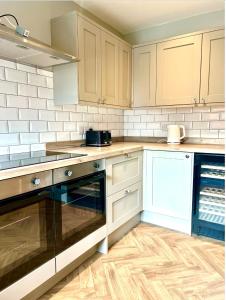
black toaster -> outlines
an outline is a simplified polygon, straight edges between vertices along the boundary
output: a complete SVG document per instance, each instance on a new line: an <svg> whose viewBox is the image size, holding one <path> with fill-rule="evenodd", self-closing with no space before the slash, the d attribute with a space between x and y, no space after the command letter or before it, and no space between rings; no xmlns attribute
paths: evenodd
<svg viewBox="0 0 226 300"><path fill-rule="evenodd" d="M110 131L98 130L88 129L90 130L86 131L86 146L92 146L99 147L108 146L112 144L111 133Z"/></svg>

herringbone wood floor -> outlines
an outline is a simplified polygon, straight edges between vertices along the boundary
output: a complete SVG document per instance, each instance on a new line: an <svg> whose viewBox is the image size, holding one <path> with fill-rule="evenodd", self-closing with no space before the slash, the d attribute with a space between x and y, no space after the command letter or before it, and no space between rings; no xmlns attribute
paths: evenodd
<svg viewBox="0 0 226 300"><path fill-rule="evenodd" d="M76 299L109 300L177 300L183 299L188 300L202 299L209 300L224 300L224 245L203 239L192 237L179 233L158 227L152 226L145 224L140 224L130 232L112 247L107 255L96 254L54 287L39 300L59 300L63 299L68 300Z"/></svg>

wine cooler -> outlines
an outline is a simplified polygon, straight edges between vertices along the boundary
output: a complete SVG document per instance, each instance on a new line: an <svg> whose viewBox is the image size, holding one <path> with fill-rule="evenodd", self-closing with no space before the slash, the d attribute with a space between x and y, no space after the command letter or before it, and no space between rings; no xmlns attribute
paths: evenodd
<svg viewBox="0 0 226 300"><path fill-rule="evenodd" d="M193 207L192 232L198 235L202 235L220 240L224 240L225 224L225 159L224 155L212 154L196 154L195 157L194 172Z"/></svg>

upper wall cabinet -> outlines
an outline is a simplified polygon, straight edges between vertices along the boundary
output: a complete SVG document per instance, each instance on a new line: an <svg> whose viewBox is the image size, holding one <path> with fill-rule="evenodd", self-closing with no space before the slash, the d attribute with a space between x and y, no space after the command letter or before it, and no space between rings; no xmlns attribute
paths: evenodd
<svg viewBox="0 0 226 300"><path fill-rule="evenodd" d="M105 32L102 32L102 98L103 104L117 105L118 103L118 40L113 37L112 35Z"/></svg>
<svg viewBox="0 0 226 300"><path fill-rule="evenodd" d="M156 82L156 43L155 45L151 45L140 47L135 48L133 51L133 107L151 106L155 106Z"/></svg>
<svg viewBox="0 0 226 300"><path fill-rule="evenodd" d="M202 35L188 36L190 37L181 38L160 43L157 46L157 84L156 105L167 105L190 104L196 103L199 98L200 78L201 56L201 45Z"/></svg>
<svg viewBox="0 0 226 300"><path fill-rule="evenodd" d="M224 45L224 30L215 31L203 34L202 59L201 82L200 98L202 103L219 102L224 102L224 52L225 54Z"/></svg>
<svg viewBox="0 0 226 300"><path fill-rule="evenodd" d="M119 42L119 55L118 84L118 89L119 94L118 95L119 105L123 107L130 107L131 97L131 55L132 51L130 46L123 42Z"/></svg>
<svg viewBox="0 0 226 300"><path fill-rule="evenodd" d="M85 20L79 17L78 22L78 27L79 53L80 63L78 64L79 68L79 96L81 100L86 100L92 102L101 102L101 32L99 28L91 24Z"/></svg>
<svg viewBox="0 0 226 300"><path fill-rule="evenodd" d="M110 32L109 32L94 22L76 12L73 12L63 16L53 19L51 22L52 44L57 48L64 50L64 45L69 53L73 53L78 52L78 57L80 61L74 69L78 79L75 81L76 76L72 72L72 68L64 66L64 69L56 68L54 72L58 85L56 89L58 92L55 98L58 104L75 104L79 101L84 101L88 103L105 104L121 107L129 107L131 99L131 46ZM61 93L63 84L71 88L69 93L68 90L65 98ZM73 84L75 90L79 92L76 99L70 95L74 93L71 91ZM70 85L68 82L70 78L74 81Z"/></svg>

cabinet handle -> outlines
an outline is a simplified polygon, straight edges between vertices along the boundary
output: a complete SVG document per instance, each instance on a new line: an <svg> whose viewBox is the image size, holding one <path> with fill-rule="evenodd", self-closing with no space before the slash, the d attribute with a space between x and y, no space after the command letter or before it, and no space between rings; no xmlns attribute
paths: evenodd
<svg viewBox="0 0 226 300"><path fill-rule="evenodd" d="M132 191L128 189L126 191L125 189L125 194L130 194Z"/></svg>
<svg viewBox="0 0 226 300"><path fill-rule="evenodd" d="M32 183L35 187L36 186L40 185L41 181L40 178L36 178L32 179Z"/></svg>
<svg viewBox="0 0 226 300"><path fill-rule="evenodd" d="M126 153L125 156L125 158L131 158L132 156L128 153Z"/></svg>
<svg viewBox="0 0 226 300"><path fill-rule="evenodd" d="M104 98L103 97L102 104L105 104L106 99Z"/></svg>
<svg viewBox="0 0 226 300"><path fill-rule="evenodd" d="M195 104L197 104L198 103L197 98L195 98L193 99Z"/></svg>
<svg viewBox="0 0 226 300"><path fill-rule="evenodd" d="M202 104L206 104L206 102L204 98L203 98L200 100L204 103Z"/></svg>
<svg viewBox="0 0 226 300"><path fill-rule="evenodd" d="M65 172L65 176L70 177L72 176L73 172L70 170L66 170Z"/></svg>
<svg viewBox="0 0 226 300"><path fill-rule="evenodd" d="M189 155L185 155L185 158L189 159L187 158L191 157Z"/></svg>

